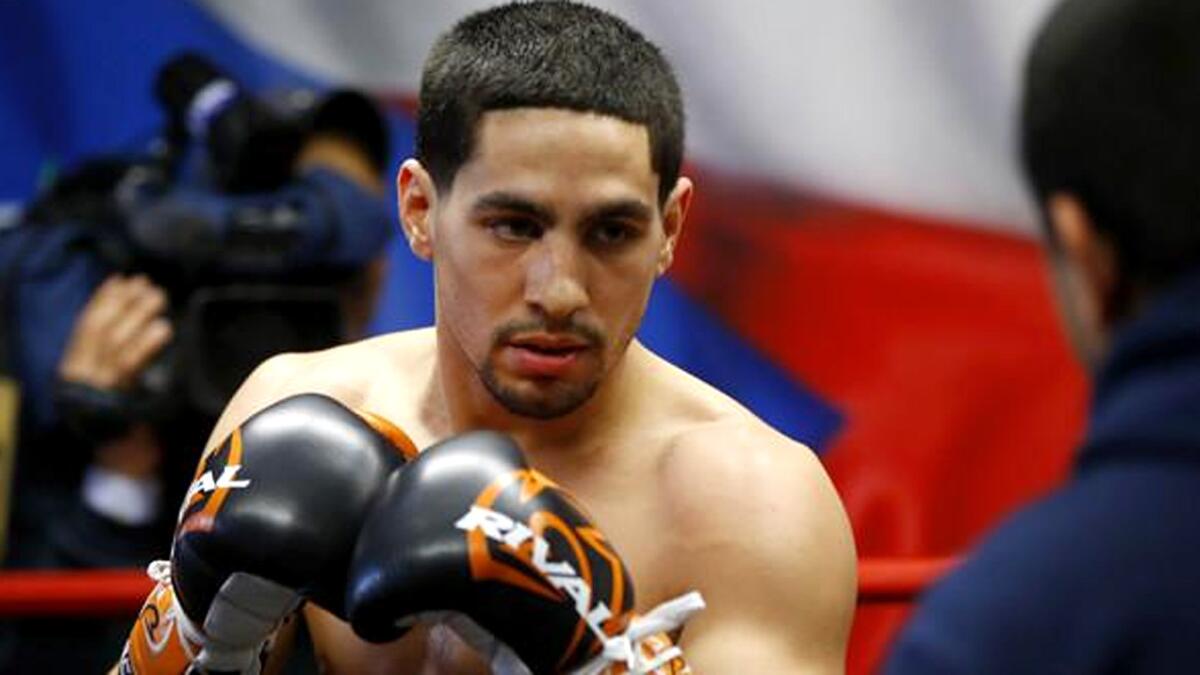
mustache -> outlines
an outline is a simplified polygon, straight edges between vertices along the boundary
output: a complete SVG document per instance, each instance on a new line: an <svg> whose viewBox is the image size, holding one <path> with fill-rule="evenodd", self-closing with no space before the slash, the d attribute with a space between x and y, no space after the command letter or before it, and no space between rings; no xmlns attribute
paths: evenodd
<svg viewBox="0 0 1200 675"><path fill-rule="evenodd" d="M569 334L582 340L592 347L602 346L606 341L606 337L602 331L593 326L571 319L560 322L554 322L541 318L513 321L498 328L493 335L493 344L501 344L511 341L514 337L525 333L542 332L555 335Z"/></svg>

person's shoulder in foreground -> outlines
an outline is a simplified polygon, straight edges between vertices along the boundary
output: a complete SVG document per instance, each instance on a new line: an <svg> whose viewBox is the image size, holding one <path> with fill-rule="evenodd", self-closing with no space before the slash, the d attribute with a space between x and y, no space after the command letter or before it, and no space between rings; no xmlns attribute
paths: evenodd
<svg viewBox="0 0 1200 675"><path fill-rule="evenodd" d="M1200 629L1200 592L1194 571L1200 564L1200 504L1195 497L1200 486L1200 465L1182 467L1172 462L1151 461L1093 468L1068 487L1016 515L990 536L963 564L926 594L893 650L886 672L890 674L925 673L1172 673L1200 658L1200 647L1193 638Z"/></svg>

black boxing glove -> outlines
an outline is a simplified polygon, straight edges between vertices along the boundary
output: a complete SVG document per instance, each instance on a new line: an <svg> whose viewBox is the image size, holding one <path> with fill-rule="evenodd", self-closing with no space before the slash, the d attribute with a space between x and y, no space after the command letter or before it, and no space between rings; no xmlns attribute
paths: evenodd
<svg viewBox="0 0 1200 675"><path fill-rule="evenodd" d="M262 648L282 620L305 598L342 617L347 571L357 534L388 475L416 450L403 433L375 416L360 416L326 396L307 394L285 399L257 413L238 428L215 450L203 458L181 509L169 569L163 564L151 568L160 583L144 606L121 658L120 673L167 674L202 672L257 673Z"/></svg>
<svg viewBox="0 0 1200 675"><path fill-rule="evenodd" d="M634 591L632 580L620 557L571 496L526 463L519 449L507 436L477 431L435 445L391 476L381 498L363 527L351 565L346 607L352 627L363 638L377 642L392 640L418 619L444 621L489 659L495 672L563 672L591 663L627 661L625 652L612 653L633 619Z"/></svg>

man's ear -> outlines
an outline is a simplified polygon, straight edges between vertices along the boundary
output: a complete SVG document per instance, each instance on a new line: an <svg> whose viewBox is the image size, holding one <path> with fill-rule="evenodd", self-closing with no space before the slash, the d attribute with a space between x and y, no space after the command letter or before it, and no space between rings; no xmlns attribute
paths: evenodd
<svg viewBox="0 0 1200 675"><path fill-rule="evenodd" d="M694 187L690 178L680 176L663 206L663 224L665 236L659 254L656 270L658 276L663 275L669 268L673 261L675 248L678 242L694 193Z"/></svg>
<svg viewBox="0 0 1200 675"><path fill-rule="evenodd" d="M1115 305L1119 279L1119 265L1115 248L1109 238L1097 230L1095 223L1081 200L1073 194L1060 192L1051 195L1046 203L1052 237L1069 265L1077 270L1085 284L1096 312L1095 320L1101 325L1110 324L1117 309Z"/></svg>
<svg viewBox="0 0 1200 675"><path fill-rule="evenodd" d="M433 254L432 243L432 223L438 197L435 184L428 172L416 159L410 158L401 165L397 178L398 209L402 228L413 253L423 260L430 260Z"/></svg>

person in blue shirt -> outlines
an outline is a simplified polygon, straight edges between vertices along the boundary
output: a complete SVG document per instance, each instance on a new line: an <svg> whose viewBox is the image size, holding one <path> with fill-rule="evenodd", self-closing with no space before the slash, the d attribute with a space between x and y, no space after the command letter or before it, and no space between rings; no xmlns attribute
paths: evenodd
<svg viewBox="0 0 1200 675"><path fill-rule="evenodd" d="M383 118L366 97L347 90L327 95L304 120L303 134L272 184L218 182L202 170L141 182L144 192L129 204L126 192L139 173L160 168L152 158L117 156L93 158L67 172L29 207L21 223L0 231L0 372L18 382L21 390L19 435L4 567L45 569L141 566L166 552L176 513L194 465L194 454L241 374L238 365L297 344L279 339L321 340L320 347L364 334L385 273L386 245L394 228L382 177L389 152ZM128 632L127 622L54 618L0 621L0 672L96 672L106 667ZM197 155L213 148L212 136L195 135L187 152ZM315 311L336 305L336 319L316 330ZM214 312L236 306L239 322ZM197 71L196 56L174 61ZM250 100L230 98L226 111ZM207 81L217 85L227 81L214 74ZM292 305L310 314L284 313ZM110 252L114 240L120 240L119 255Z"/></svg>
<svg viewBox="0 0 1200 675"><path fill-rule="evenodd" d="M884 671L890 675L956 673L1183 673L1200 671L1200 187L1200 4L1175 0L1068 0L1057 7L1036 38L1025 72L1021 130L1024 167L1043 212L1052 270L1065 322L1079 353L1096 373L1089 423L1071 478L1053 493L1015 515L983 540L962 566L927 592L896 642Z"/></svg>

